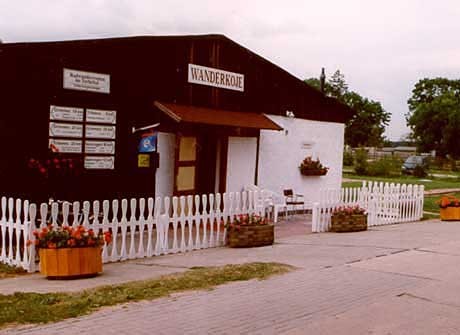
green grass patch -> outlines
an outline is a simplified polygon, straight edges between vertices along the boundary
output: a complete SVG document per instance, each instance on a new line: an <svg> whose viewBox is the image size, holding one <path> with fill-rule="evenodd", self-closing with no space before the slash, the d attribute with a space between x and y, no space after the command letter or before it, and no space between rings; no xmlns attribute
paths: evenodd
<svg viewBox="0 0 460 335"><path fill-rule="evenodd" d="M152 300L167 296L173 293L191 290L197 290L210 289L229 282L244 281L254 279L265 279L270 276L286 273L294 268L288 265L275 263L250 263L239 265L228 265L220 267L196 267L185 272L161 277L153 280L132 282L118 285L105 286L76 293L49 293L45 294L33 293L15 293L11 295L0 295L0 327L14 324L47 323L88 314L102 307L143 300Z"/></svg>
<svg viewBox="0 0 460 335"><path fill-rule="evenodd" d="M1 263L0 264L0 279L8 278L26 274L28 273L25 270L11 266Z"/></svg>
<svg viewBox="0 0 460 335"><path fill-rule="evenodd" d="M345 188L353 188L360 187L362 186L362 182L358 181L354 182L342 182L342 187Z"/></svg>

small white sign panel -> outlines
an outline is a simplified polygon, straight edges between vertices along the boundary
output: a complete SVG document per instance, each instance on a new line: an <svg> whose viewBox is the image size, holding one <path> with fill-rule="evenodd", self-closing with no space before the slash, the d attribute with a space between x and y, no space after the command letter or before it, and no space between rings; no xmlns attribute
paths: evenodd
<svg viewBox="0 0 460 335"><path fill-rule="evenodd" d="M77 70L63 68L63 87L66 89L95 92L99 93L103 93L110 94L110 75L92 72L81 71Z"/></svg>
<svg viewBox="0 0 460 335"><path fill-rule="evenodd" d="M62 137L81 138L83 135L83 125L79 124L71 124L54 122L50 122L49 127L49 136L54 137Z"/></svg>
<svg viewBox="0 0 460 335"><path fill-rule="evenodd" d="M87 138L109 139L115 139L116 127L112 126L86 125L85 132L86 139Z"/></svg>
<svg viewBox="0 0 460 335"><path fill-rule="evenodd" d="M81 122L83 121L83 112L84 112L83 108L57 106L51 105L50 108L50 120L70 121Z"/></svg>
<svg viewBox="0 0 460 335"><path fill-rule="evenodd" d="M114 154L115 152L115 141L93 141L87 140L85 143L85 153L94 154Z"/></svg>
<svg viewBox="0 0 460 335"><path fill-rule="evenodd" d="M76 140L54 139L49 139L49 145L53 152L64 153L81 153L82 151L82 141L80 140Z"/></svg>
<svg viewBox="0 0 460 335"><path fill-rule="evenodd" d="M188 82L198 84L233 90L244 92L244 75L242 74L227 71L193 64L188 64Z"/></svg>
<svg viewBox="0 0 460 335"><path fill-rule="evenodd" d="M116 111L112 110L105 110L87 109L86 112L86 121L88 122L97 123L112 124L116 124Z"/></svg>
<svg viewBox="0 0 460 335"><path fill-rule="evenodd" d="M115 158L112 156L86 156L85 158L84 165L85 169L114 169L114 162Z"/></svg>

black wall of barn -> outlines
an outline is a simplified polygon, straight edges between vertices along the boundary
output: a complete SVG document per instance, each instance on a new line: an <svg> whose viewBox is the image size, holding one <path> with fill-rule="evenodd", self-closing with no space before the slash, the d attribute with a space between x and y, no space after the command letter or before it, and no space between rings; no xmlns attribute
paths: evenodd
<svg viewBox="0 0 460 335"><path fill-rule="evenodd" d="M108 199L128 197L154 196L155 183L153 173L139 170L137 166L137 137L132 135L131 127L148 125L160 120L159 112L153 106L154 100L239 111L284 115L286 110L292 110L297 117L314 120L345 122L353 113L342 105L331 100L283 70L232 41L220 35L161 37L144 37L56 42L0 44L0 189L2 194L43 200L54 190L59 198L71 187L74 199ZM34 176L26 165L29 159L47 156L50 105L117 110L117 123L115 171L85 171L79 179L60 182L56 185L47 185ZM245 74L245 92L240 92L187 83L188 63L212 67ZM107 94L62 89L63 68L110 74L111 92ZM160 162L172 157L160 157Z"/></svg>

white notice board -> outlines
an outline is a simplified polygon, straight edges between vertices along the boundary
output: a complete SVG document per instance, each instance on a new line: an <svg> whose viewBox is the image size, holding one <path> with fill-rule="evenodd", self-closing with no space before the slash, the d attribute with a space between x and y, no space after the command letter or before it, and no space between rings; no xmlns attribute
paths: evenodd
<svg viewBox="0 0 460 335"><path fill-rule="evenodd" d="M82 141L80 140L62 139L49 139L49 147L52 148L53 152L64 153L82 153Z"/></svg>
<svg viewBox="0 0 460 335"><path fill-rule="evenodd" d="M116 111L114 110L106 110L90 109L86 109L86 122L93 123L115 124L116 124Z"/></svg>
<svg viewBox="0 0 460 335"><path fill-rule="evenodd" d="M63 68L63 88L66 89L95 92L100 93L110 93L110 75L106 74L91 72L69 69Z"/></svg>
<svg viewBox="0 0 460 335"><path fill-rule="evenodd" d="M92 125L86 125L85 130L85 136L86 138L107 139L115 139L116 129L115 125L114 126Z"/></svg>
<svg viewBox="0 0 460 335"><path fill-rule="evenodd" d="M84 165L85 169L114 169L114 160L115 160L114 156L86 156L84 161Z"/></svg>
<svg viewBox="0 0 460 335"><path fill-rule="evenodd" d="M49 136L52 137L62 137L81 138L83 135L83 125L79 124L71 124L55 122L50 122L49 127Z"/></svg>
<svg viewBox="0 0 460 335"><path fill-rule="evenodd" d="M115 141L99 141L87 140L85 143L85 153L90 154L115 154Z"/></svg>
<svg viewBox="0 0 460 335"><path fill-rule="evenodd" d="M83 112L84 112L83 108L70 107L66 107L51 105L50 108L50 120L68 121L77 122L82 122L83 120Z"/></svg>

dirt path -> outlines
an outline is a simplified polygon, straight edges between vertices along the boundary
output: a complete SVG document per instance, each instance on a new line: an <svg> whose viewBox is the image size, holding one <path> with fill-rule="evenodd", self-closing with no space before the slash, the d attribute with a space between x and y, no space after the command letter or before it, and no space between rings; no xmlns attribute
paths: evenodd
<svg viewBox="0 0 460 335"><path fill-rule="evenodd" d="M426 195L438 195L452 193L460 192L460 188L451 188L449 189L437 189L427 190L423 193Z"/></svg>

